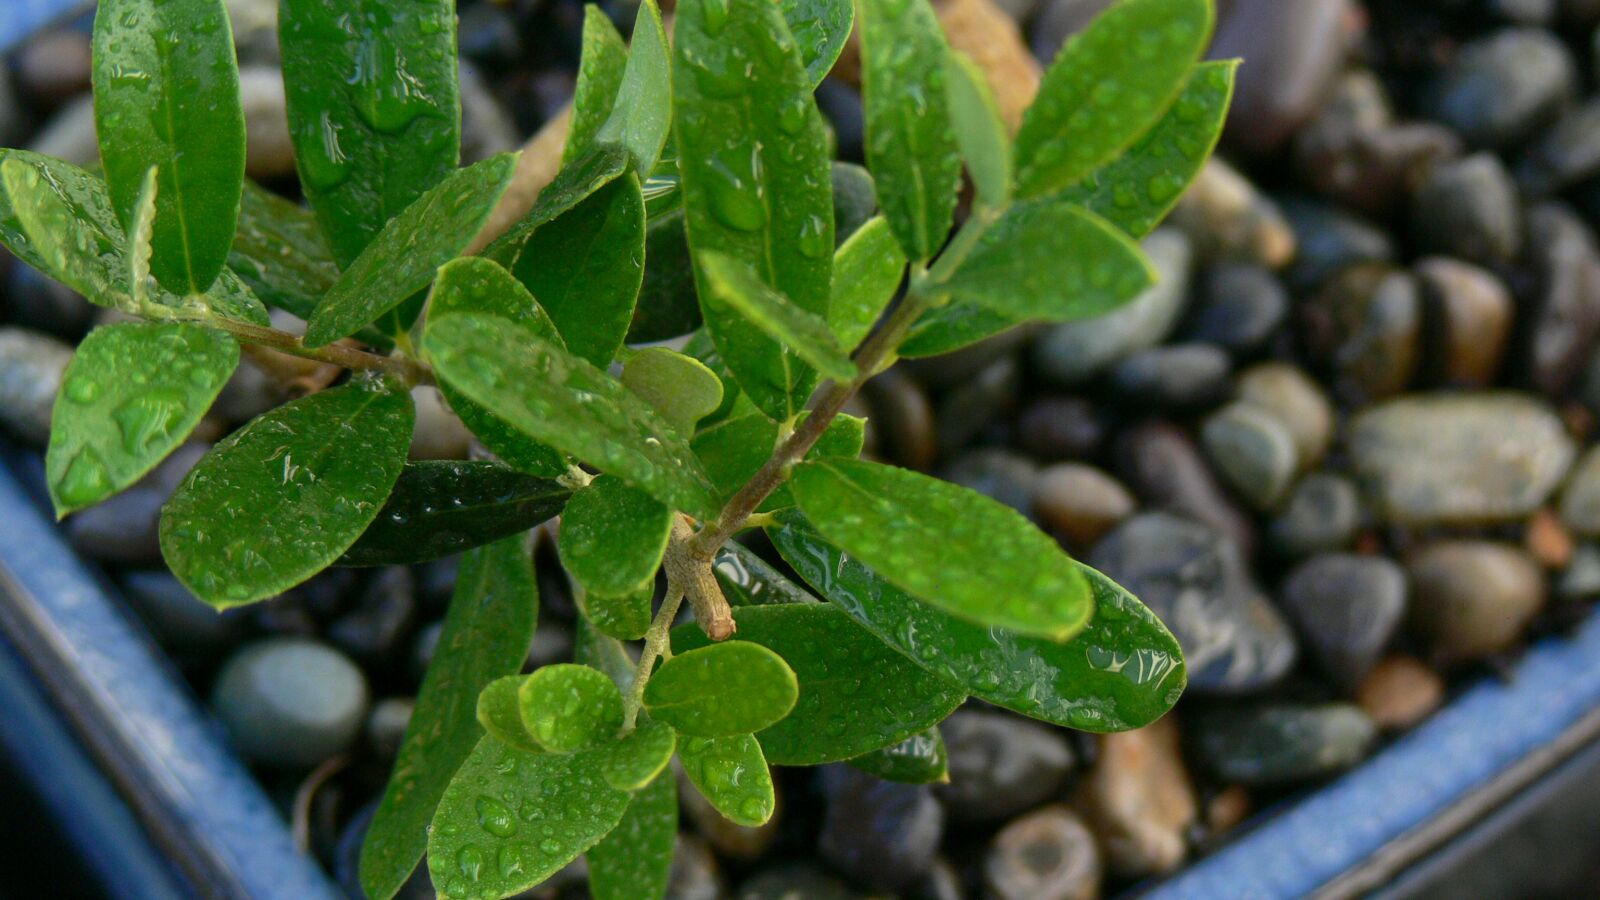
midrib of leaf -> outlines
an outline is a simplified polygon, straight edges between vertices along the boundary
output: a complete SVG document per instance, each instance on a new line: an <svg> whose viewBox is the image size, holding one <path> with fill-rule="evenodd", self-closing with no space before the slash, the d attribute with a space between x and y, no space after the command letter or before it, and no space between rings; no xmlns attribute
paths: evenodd
<svg viewBox="0 0 1600 900"><path fill-rule="evenodd" d="M183 183L186 167L179 164L179 158L184 154L173 151L177 133L173 107L172 91L164 88L161 92L161 106L163 115L166 120L167 133L170 137L166 143L171 159L172 180L174 201L183 251L184 265L190 296L200 295L200 288L194 273L192 252L185 208ZM164 87L170 88L172 84L168 51L162 46L166 43L152 35Z"/></svg>
<svg viewBox="0 0 1600 900"><path fill-rule="evenodd" d="M765 225L762 230L763 253L766 264L766 275L768 286L781 291L777 284L777 263L774 255L773 212L771 201L770 178L766 176L772 170L765 163L765 148L758 140L757 151L763 161L763 189L761 193ZM783 371L785 409L791 418L795 413L792 392L797 380L793 372L790 351L779 342L762 334L765 338L777 345L779 358ZM746 120L755 121L753 101L747 92L740 100Z"/></svg>
<svg viewBox="0 0 1600 900"><path fill-rule="evenodd" d="M333 430L326 441L317 445L310 455L315 465L320 466L331 454L331 450L341 443L342 432L349 428L350 424L361 418L371 405L384 397L380 392L370 389L363 389L367 395L358 407L352 411L344 421L338 423L338 427ZM288 503L283 491L275 491L272 500L263 511L262 518L268 518L267 513L283 509ZM320 487L321 477L318 473L317 478Z"/></svg>
<svg viewBox="0 0 1600 900"><path fill-rule="evenodd" d="M928 194L921 161L915 151L921 148L911 147L912 153L908 153L908 166L916 189L915 200L911 205L917 228L917 237L919 241L929 239L928 224L930 219L928 205L933 200ZM912 128L909 104L898 103L896 111L906 128L905 133L908 137L916 133ZM930 246L917 248L916 256L931 256L936 248Z"/></svg>

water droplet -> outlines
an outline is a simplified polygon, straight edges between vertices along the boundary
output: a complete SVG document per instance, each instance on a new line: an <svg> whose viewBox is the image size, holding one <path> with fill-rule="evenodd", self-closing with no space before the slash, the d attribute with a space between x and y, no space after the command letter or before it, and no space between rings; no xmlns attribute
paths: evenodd
<svg viewBox="0 0 1600 900"><path fill-rule="evenodd" d="M458 852L456 861L461 874L471 881L475 882L479 880L486 862L483 851L475 845L469 844L462 847Z"/></svg>
<svg viewBox="0 0 1600 900"><path fill-rule="evenodd" d="M499 801L485 796L477 799L475 807L479 824L484 830L498 837L509 837L517 832L517 825L512 811Z"/></svg>
<svg viewBox="0 0 1600 900"><path fill-rule="evenodd" d="M831 256L834 242L829 226L831 222L818 215L811 215L804 221L798 236L798 246L804 256L815 259Z"/></svg>
<svg viewBox="0 0 1600 900"><path fill-rule="evenodd" d="M110 476L105 466L94 451L84 448L73 458L60 482L56 487L56 495L63 504L70 506L78 506L92 503L104 497L111 487Z"/></svg>
<svg viewBox="0 0 1600 900"><path fill-rule="evenodd" d="M754 177L743 176L721 158L714 158L710 165L712 175L709 183L713 216L724 226L738 231L751 232L761 229L767 222L767 212ZM753 158L751 168L759 164Z"/></svg>
<svg viewBox="0 0 1600 900"><path fill-rule="evenodd" d="M65 394L70 401L80 404L88 404L94 401L100 394L100 386L94 379L85 377L71 379L65 386Z"/></svg>

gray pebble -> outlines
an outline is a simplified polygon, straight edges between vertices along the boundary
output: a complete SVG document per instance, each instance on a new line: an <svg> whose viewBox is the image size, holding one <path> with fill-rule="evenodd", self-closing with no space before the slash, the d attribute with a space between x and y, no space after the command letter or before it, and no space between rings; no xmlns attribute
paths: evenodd
<svg viewBox="0 0 1600 900"><path fill-rule="evenodd" d="M1333 412L1327 398L1315 381L1301 369L1289 363L1279 362L1265 362L1248 369L1237 378L1235 388L1237 401L1266 410L1287 428L1295 444L1297 460L1302 468L1313 466L1323 458L1332 440L1334 427Z"/></svg>
<svg viewBox="0 0 1600 900"><path fill-rule="evenodd" d="M1507 28L1465 45L1453 63L1438 73L1424 92L1421 105L1426 116L1447 123L1472 146L1497 149L1516 144L1556 117L1578 87L1576 66L1563 43L1549 32L1530 28Z"/></svg>
<svg viewBox="0 0 1600 900"><path fill-rule="evenodd" d="M1459 160L1441 161L1430 167L1412 200L1411 213L1411 234L1416 245L1424 252L1440 253L1488 263L1505 263L1516 257L1521 248L1523 230L1521 209L1516 187L1498 157L1488 153L1478 153Z"/></svg>
<svg viewBox="0 0 1600 900"><path fill-rule="evenodd" d="M1307 641L1310 651L1338 683L1353 689L1381 657L1405 617L1407 598L1406 575L1398 564L1381 557L1334 553L1315 556L1298 565L1286 578L1282 591L1282 605Z"/></svg>
<svg viewBox="0 0 1600 900"><path fill-rule="evenodd" d="M76 549L96 560L132 565L153 565L160 562L159 525L161 507L191 468L209 449L206 445L192 442L181 446L130 488L98 504L75 513L66 522L67 535Z"/></svg>
<svg viewBox="0 0 1600 900"><path fill-rule="evenodd" d="M1334 372L1334 388L1341 400L1358 404L1400 393L1409 385L1420 364L1422 317L1421 290L1415 278L1406 271L1376 263L1345 267L1328 279L1314 298L1301 306L1301 334L1309 355Z"/></svg>
<svg viewBox="0 0 1600 900"><path fill-rule="evenodd" d="M1202 300L1181 331L1186 340L1215 344L1236 355L1248 354L1265 347L1282 325L1289 310L1289 298L1286 290L1273 273L1262 266L1246 264L1226 264L1211 268L1203 277Z"/></svg>
<svg viewBox="0 0 1600 900"><path fill-rule="evenodd" d="M1292 287L1301 292L1317 289L1327 279L1347 266L1362 262L1393 262L1397 255L1393 240L1387 232L1367 220L1331 205L1300 197L1291 197L1282 202L1283 213L1293 229L1298 250L1288 276Z"/></svg>
<svg viewBox="0 0 1600 900"><path fill-rule="evenodd" d="M825 767L820 777L827 807L817 845L821 857L857 884L873 889L894 891L906 887L929 870L943 834L944 812L927 786L886 782L842 764Z"/></svg>
<svg viewBox="0 0 1600 900"><path fill-rule="evenodd" d="M0 327L0 425L30 444L41 447L48 441L52 408L65 369L73 354L72 348L45 334L21 328Z"/></svg>
<svg viewBox="0 0 1600 900"><path fill-rule="evenodd" d="M1377 727L1361 709L1351 704L1328 704L1317 706L1270 705L1248 709L1215 709L1198 718L1194 731L1199 756L1220 779L1252 786L1275 786L1332 775L1349 768L1364 758L1377 737Z"/></svg>
<svg viewBox="0 0 1600 900"><path fill-rule="evenodd" d="M1166 412L1189 411L1213 406L1225 399L1230 389L1231 360L1223 349L1213 344L1185 343L1150 348L1136 352L1115 365L1110 372L1111 387L1131 405Z"/></svg>
<svg viewBox="0 0 1600 900"><path fill-rule="evenodd" d="M954 460L939 473L942 478L985 495L1031 517L1033 513L1033 501L1039 476L1039 467L1031 461L1009 450L1001 448L982 448L964 454Z"/></svg>
<svg viewBox="0 0 1600 900"><path fill-rule="evenodd" d="M1574 382L1589 361L1600 335L1600 255L1593 232L1568 207L1554 202L1536 205L1528 216L1530 259L1534 279L1531 296L1525 297L1522 318L1525 323L1527 364L1533 385L1547 394L1559 394Z"/></svg>
<svg viewBox="0 0 1600 900"><path fill-rule="evenodd" d="M1062 805L1051 805L1034 811L1010 823L997 834L984 857L983 872L987 896L997 900L1096 900L1100 895L1103 866L1094 836L1075 812Z"/></svg>
<svg viewBox="0 0 1600 900"><path fill-rule="evenodd" d="M1579 535L1585 537L1600 537L1600 446L1586 451L1576 464L1561 496L1560 511L1562 522Z"/></svg>
<svg viewBox="0 0 1600 900"><path fill-rule="evenodd" d="M212 694L212 705L243 755L264 765L301 768L313 766L348 748L360 729L368 708L368 690L362 671L336 650L314 641L297 638L270 638L250 645L231 657L219 673Z"/></svg>
<svg viewBox="0 0 1600 900"><path fill-rule="evenodd" d="M1288 489L1299 466L1294 438L1288 427L1267 411L1255 405L1239 402L1223 408L1207 418L1201 430L1202 445L1212 466L1236 493L1259 511L1273 507Z"/></svg>
<svg viewBox="0 0 1600 900"><path fill-rule="evenodd" d="M1210 52L1213 58L1241 57L1251 61L1250 70L1240 69L1227 129L1229 143L1252 154L1265 155L1280 147L1294 130L1313 113L1342 67L1348 42L1346 28L1354 19L1352 5L1345 0L1235 0L1221 16Z"/></svg>
<svg viewBox="0 0 1600 900"><path fill-rule="evenodd" d="M1224 490L1187 432L1169 423L1152 421L1123 430L1115 451L1119 474L1145 505L1179 513L1226 535L1249 557L1256 546L1254 527L1250 519Z"/></svg>
<svg viewBox="0 0 1600 900"><path fill-rule="evenodd" d="M1329 472L1314 472L1301 479L1291 491L1281 510L1271 521L1268 532L1273 547L1280 554L1292 558L1345 549L1349 546L1360 523L1361 508L1357 488L1347 477Z"/></svg>
<svg viewBox="0 0 1600 900"><path fill-rule="evenodd" d="M1075 754L1060 733L1042 725L1004 713L969 708L958 710L940 726L947 748L950 783L940 786L936 792L952 816L959 820L979 823L1002 821L1033 807L1054 794L1074 767Z"/></svg>

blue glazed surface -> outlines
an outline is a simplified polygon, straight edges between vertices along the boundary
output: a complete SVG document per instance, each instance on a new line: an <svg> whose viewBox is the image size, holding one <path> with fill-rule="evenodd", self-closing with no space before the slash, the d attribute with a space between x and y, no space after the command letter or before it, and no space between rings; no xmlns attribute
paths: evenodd
<svg viewBox="0 0 1600 900"><path fill-rule="evenodd" d="M94 4L85 0L0 0L0 53L8 52L38 29L72 12L85 9Z"/></svg>

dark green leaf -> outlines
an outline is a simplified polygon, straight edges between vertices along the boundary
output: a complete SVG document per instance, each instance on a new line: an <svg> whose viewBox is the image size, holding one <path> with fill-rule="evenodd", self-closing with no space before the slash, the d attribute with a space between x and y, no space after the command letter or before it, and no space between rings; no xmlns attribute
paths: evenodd
<svg viewBox="0 0 1600 900"><path fill-rule="evenodd" d="M834 65L847 42L853 26L854 14L853 4L847 0L779 0L780 9L802 57L813 88L820 84Z"/></svg>
<svg viewBox="0 0 1600 900"><path fill-rule="evenodd" d="M938 728L932 727L925 731L911 736L900 742L849 760L850 765L883 780L913 784L947 783L949 779L946 745Z"/></svg>
<svg viewBox="0 0 1600 900"><path fill-rule="evenodd" d="M48 488L58 517L96 503L132 485L186 439L234 371L240 356L238 344L225 333L186 324L123 323L95 329L83 340L62 378L62 387L54 403L46 462Z"/></svg>
<svg viewBox="0 0 1600 900"><path fill-rule="evenodd" d="M518 536L468 551L461 560L450 605L385 793L364 839L360 861L361 883L372 900L394 897L426 850L428 826L453 774L471 752L480 737L477 721L479 694L497 679L520 670L536 627L538 597L532 557L523 538Z"/></svg>
<svg viewBox="0 0 1600 900"><path fill-rule="evenodd" d="M784 558L812 585L885 642L924 666L962 684L975 696L1028 716L1084 731L1107 732L1141 727L1168 712L1186 685L1185 667L1177 641L1147 608L1100 573L1082 566L1094 594L1095 613L1088 627L1071 641L1063 644L974 624L926 606L824 540L799 515L786 512L783 526L768 531Z"/></svg>
<svg viewBox="0 0 1600 900"><path fill-rule="evenodd" d="M610 784L622 790L637 791L652 783L668 765L677 746L677 737L673 729L661 722L645 720L629 735L603 749L602 774Z"/></svg>
<svg viewBox="0 0 1600 900"><path fill-rule="evenodd" d="M263 414L215 446L191 471L162 509L160 545L172 572L198 597L219 608L244 604L283 592L331 564L357 540L375 518L404 466L414 422L414 411L407 391L376 380L360 380L302 398Z"/></svg>
<svg viewBox="0 0 1600 900"><path fill-rule="evenodd" d="M438 268L459 255L478 233L508 185L516 164L517 154L501 154L450 174L386 224L320 301L309 321L304 341L307 346L319 347L345 336L374 321L429 285Z"/></svg>
<svg viewBox="0 0 1600 900"><path fill-rule="evenodd" d="M766 647L746 641L730 640L676 654L658 669L645 686L644 702L651 715L665 722L682 734L703 737L720 737L758 731L782 719L794 706L797 696L796 675L779 655Z"/></svg>
<svg viewBox="0 0 1600 900"><path fill-rule="evenodd" d="M629 170L629 157L623 149L612 146L598 146L580 155L576 160L566 164L539 194L529 212L485 248L482 255L509 268L514 266L516 258L529 237L535 230L559 217L575 207L585 199Z"/></svg>
<svg viewBox="0 0 1600 900"><path fill-rule="evenodd" d="M623 722L623 702L618 688L606 674L591 667L575 664L554 664L539 668L525 679L518 691L522 721L527 730L541 746L555 753L568 753L596 747L614 740Z"/></svg>
<svg viewBox="0 0 1600 900"><path fill-rule="evenodd" d="M787 716L756 734L768 762L780 765L817 765L851 758L901 741L938 723L956 709L967 694L947 678L925 670L883 643L835 606L817 603L790 603L739 608L736 615L739 639L765 646L792 664L799 688L797 704ZM674 628L674 647L695 648L710 642L695 624ZM727 699L729 690L716 695ZM734 691L743 686L731 681Z"/></svg>
<svg viewBox="0 0 1600 900"><path fill-rule="evenodd" d="M631 322L645 267L645 217L638 179L630 172L597 190L572 209L531 233L511 271L531 292L556 325L568 350L601 367L609 364L619 348Z"/></svg>
<svg viewBox="0 0 1600 900"><path fill-rule="evenodd" d="M672 120L671 110L672 100L668 41L655 0L644 0L639 5L626 67L609 117L594 138L600 142L619 144L629 151L639 180L648 178L660 157Z"/></svg>
<svg viewBox="0 0 1600 900"><path fill-rule="evenodd" d="M730 541L721 548L715 561L713 570L721 585L730 604L735 607L774 604L818 604L820 600L782 575L753 552L736 541Z"/></svg>
<svg viewBox="0 0 1600 900"><path fill-rule="evenodd" d="M1016 144L1017 193L1025 198L1048 194L1070 185L1119 155L1143 135L1171 104L1210 39L1213 21L1212 0L1122 0L1065 43L1045 73L1035 103L1026 111Z"/></svg>
<svg viewBox="0 0 1600 900"><path fill-rule="evenodd" d="M679 743L679 756L688 778L706 800L726 818L739 825L754 827L766 824L775 809L775 795L771 775L758 742L752 734L713 738L685 737Z"/></svg>
<svg viewBox="0 0 1600 900"><path fill-rule="evenodd" d="M583 614L595 628L605 635L622 640L636 640L645 636L652 619L652 603L655 591L655 580L652 578L628 592L616 595L608 595L579 590L577 599Z"/></svg>
<svg viewBox="0 0 1600 900"><path fill-rule="evenodd" d="M339 263L349 265L390 221L456 168L459 159L460 110L454 0L342 0L281 0L279 25L289 120L301 181Z"/></svg>
<svg viewBox="0 0 1600 900"><path fill-rule="evenodd" d="M610 787L599 774L596 754L528 754L485 736L452 779L434 817L428 841L428 863L433 886L441 896L508 897L540 883L597 843L620 822L630 801L630 794Z"/></svg>
<svg viewBox="0 0 1600 900"><path fill-rule="evenodd" d="M613 476L601 475L573 495L562 516L559 545L562 561L569 574L589 591L612 596L633 592L652 579L661 562L672 527L673 511L646 493Z"/></svg>
<svg viewBox="0 0 1600 900"><path fill-rule="evenodd" d="M842 348L852 350L869 334L900 285L907 261L885 219L874 217L861 226L837 250L834 257L832 298L828 323Z"/></svg>
<svg viewBox="0 0 1600 900"><path fill-rule="evenodd" d="M595 136L611 114L628 60L627 48L608 15L595 4L585 4L581 52L575 90L571 106L571 118L562 163L570 162L592 147Z"/></svg>
<svg viewBox="0 0 1600 900"><path fill-rule="evenodd" d="M789 484L802 512L824 536L924 602L977 623L1064 641L1083 629L1093 612L1093 595L1080 567L1061 551L1056 542L1009 507L976 492L911 471L864 461L832 459L806 462L797 468Z"/></svg>
<svg viewBox="0 0 1600 900"><path fill-rule="evenodd" d="M478 695L475 708L475 719L491 737L512 747L532 753L545 753L544 748L539 745L528 732L522 721L519 690L528 677L516 673L495 679L484 686Z"/></svg>
<svg viewBox="0 0 1600 900"><path fill-rule="evenodd" d="M954 302L928 312L918 319L899 349L899 355L908 358L928 357L947 353L1017 326L1019 320L973 303Z"/></svg>
<svg viewBox="0 0 1600 900"><path fill-rule="evenodd" d="M942 28L927 0L866 0L862 4L861 53L865 127L865 154L876 184L879 203L906 256L917 263L929 259L943 245L950 229L961 180L961 160L944 95L945 59L949 52Z"/></svg>
<svg viewBox="0 0 1600 900"><path fill-rule="evenodd" d="M670 777L658 779L634 795L619 825L587 853L589 891L594 900L645 900L665 897L671 873L671 866L677 835L678 812L676 780Z"/></svg>
<svg viewBox="0 0 1600 900"><path fill-rule="evenodd" d="M1124 154L1091 173L1060 195L1061 199L1086 206L1134 238L1142 238L1155 228L1181 197L1215 147L1225 122L1239 60L1202 63L1193 69L1181 94L1158 123Z"/></svg>
<svg viewBox="0 0 1600 900"><path fill-rule="evenodd" d="M100 155L110 196L123 222L130 225L146 172L156 166L159 185L150 264L157 281L172 292L187 295L204 293L222 272L234 234L245 170L245 124L231 27L223 0L102 0L96 13L93 42L93 94Z"/></svg>
<svg viewBox="0 0 1600 900"><path fill-rule="evenodd" d="M697 255L703 286L702 303L712 317L738 315L774 339L829 378L845 382L855 377L856 369L848 354L840 346L824 319L801 308L765 284L751 267L723 253L708 250Z"/></svg>
<svg viewBox="0 0 1600 900"><path fill-rule="evenodd" d="M615 379L523 327L494 316L456 315L433 320L428 329L426 351L441 379L473 401L495 410L498 416L531 437L584 460L647 491L671 507L708 520L715 512L712 486L685 443L646 404Z"/></svg>
<svg viewBox="0 0 1600 900"><path fill-rule="evenodd" d="M246 181L237 230L227 264L264 301L304 319L310 316L320 298L338 278L339 271L313 213L250 182Z"/></svg>
<svg viewBox="0 0 1600 900"><path fill-rule="evenodd" d="M629 357L621 372L621 381L683 434L691 434L697 421L716 411L723 401L723 384L716 374L697 359L662 347L651 347L641 350Z"/></svg>
<svg viewBox="0 0 1600 900"><path fill-rule="evenodd" d="M689 242L694 251L716 250L753 267L760 280L812 315L827 316L834 235L826 129L811 97L811 82L776 4L768 0L688 0L678 5L673 72L677 142ZM696 269L707 327L727 365L755 404L774 418L785 419L802 408L816 377L758 327L729 310L706 306L706 272Z"/></svg>
<svg viewBox="0 0 1600 900"><path fill-rule="evenodd" d="M494 461L437 460L407 463L377 518L336 563L347 566L407 565L437 559L523 532L559 514L572 491L554 480L531 476Z"/></svg>
<svg viewBox="0 0 1600 900"><path fill-rule="evenodd" d="M627 337L629 343L644 343L665 340L685 334L700 326L701 318L692 264L684 228L684 212L680 207L649 218L646 232L645 273Z"/></svg>
<svg viewBox="0 0 1600 900"><path fill-rule="evenodd" d="M974 185L976 204L994 209L1003 208L1010 201L1012 189L1012 151L1010 137L1006 130L984 72L963 53L952 51L945 59L946 100L954 133Z"/></svg>

